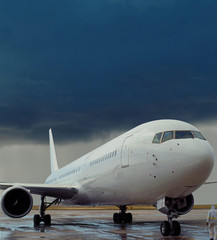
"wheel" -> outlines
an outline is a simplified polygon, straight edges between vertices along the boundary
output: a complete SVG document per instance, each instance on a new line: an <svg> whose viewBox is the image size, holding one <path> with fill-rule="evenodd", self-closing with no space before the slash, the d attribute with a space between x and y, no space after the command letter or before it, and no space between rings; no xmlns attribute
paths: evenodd
<svg viewBox="0 0 217 240"><path fill-rule="evenodd" d="M120 222L124 221L124 219L121 213L114 213L113 218L114 223L122 223Z"/></svg>
<svg viewBox="0 0 217 240"><path fill-rule="evenodd" d="M113 219L114 223L118 223L118 213L114 213L113 215Z"/></svg>
<svg viewBox="0 0 217 240"><path fill-rule="evenodd" d="M37 215L34 215L34 220L33 218L34 222L34 226L39 226L41 221L41 218L39 214L35 214Z"/></svg>
<svg viewBox="0 0 217 240"><path fill-rule="evenodd" d="M130 213L123 213L125 214L121 213L114 213L113 215L113 219L114 223L123 223L121 222L128 223L132 223L132 214Z"/></svg>
<svg viewBox="0 0 217 240"><path fill-rule="evenodd" d="M131 213L127 213L126 215L125 213L125 222L128 223L132 223L132 214Z"/></svg>
<svg viewBox="0 0 217 240"><path fill-rule="evenodd" d="M118 213L117 216L117 223L122 223L122 222L124 219L122 214L120 213Z"/></svg>
<svg viewBox="0 0 217 240"><path fill-rule="evenodd" d="M45 215L43 220L45 225L48 226L52 225L51 224L51 215L47 214L48 215Z"/></svg>
<svg viewBox="0 0 217 240"><path fill-rule="evenodd" d="M171 236L179 236L181 232L181 227L178 221L173 221L172 224L171 232Z"/></svg>
<svg viewBox="0 0 217 240"><path fill-rule="evenodd" d="M169 236L170 232L170 223L167 221L163 221L165 222L162 222L160 229L161 230L161 234L164 236Z"/></svg>

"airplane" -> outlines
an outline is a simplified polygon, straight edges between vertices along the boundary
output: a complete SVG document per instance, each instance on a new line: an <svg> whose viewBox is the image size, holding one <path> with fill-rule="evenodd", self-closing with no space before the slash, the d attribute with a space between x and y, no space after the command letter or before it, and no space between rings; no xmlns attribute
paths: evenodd
<svg viewBox="0 0 217 240"><path fill-rule="evenodd" d="M1 207L4 213L10 217L15 218L20 218L25 216L31 211L33 204L32 194L41 195L40 214L34 215L34 226L39 226L41 222L49 226L51 225L51 216L45 212L52 204L75 205L89 205L93 206L104 205L115 205L120 209L120 213L114 213L113 218L114 223L132 223L133 219L132 214L127 212L127 206L134 205L153 205L161 212L167 215L167 221L163 221L160 226L160 231L163 236L179 236L181 232L181 227L178 221L174 220L180 216L186 214L191 211L194 205L194 198L192 193L205 183L217 183L217 181L212 181L206 182L214 166L214 152L210 144L203 136L197 128L190 124L179 120L156 120L138 126L83 156L60 169L58 166L52 131L49 129L50 154L51 174L46 180L44 184L0 183L0 189L4 190L1 199ZM55 199L51 202L46 202L46 197L51 197Z"/></svg>

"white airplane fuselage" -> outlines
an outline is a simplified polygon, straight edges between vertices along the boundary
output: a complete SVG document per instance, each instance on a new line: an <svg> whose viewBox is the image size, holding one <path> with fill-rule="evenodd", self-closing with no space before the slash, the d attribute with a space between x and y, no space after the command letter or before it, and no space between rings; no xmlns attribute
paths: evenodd
<svg viewBox="0 0 217 240"><path fill-rule="evenodd" d="M148 204L155 205L159 199L166 197L175 198L184 198L200 187L208 178L212 170L214 162L214 152L208 141L198 138L171 139L167 141L159 143L153 143L154 136L158 133L169 131L199 131L195 127L185 122L173 120L160 120L143 124L125 133L120 136L58 170L49 176L46 181L47 184L67 185L75 187L79 189L78 194L71 199L61 202L65 204L92 205L131 205Z"/></svg>

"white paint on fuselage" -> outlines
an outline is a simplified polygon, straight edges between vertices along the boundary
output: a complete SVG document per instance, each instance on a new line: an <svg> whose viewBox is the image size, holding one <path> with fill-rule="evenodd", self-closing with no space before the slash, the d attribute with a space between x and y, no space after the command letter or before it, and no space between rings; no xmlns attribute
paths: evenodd
<svg viewBox="0 0 217 240"><path fill-rule="evenodd" d="M202 185L206 180L210 174L213 167L214 159L214 153L208 141L199 139L173 139L160 144L151 143L156 133L173 130L186 130L199 131L195 127L185 122L174 120L160 120L143 124L127 132L78 159L48 177L45 183L66 184L78 188L78 193L73 200L62 202L66 204L103 205L119 205L142 204L154 204L161 198L165 196L175 198L184 197L190 194Z"/></svg>

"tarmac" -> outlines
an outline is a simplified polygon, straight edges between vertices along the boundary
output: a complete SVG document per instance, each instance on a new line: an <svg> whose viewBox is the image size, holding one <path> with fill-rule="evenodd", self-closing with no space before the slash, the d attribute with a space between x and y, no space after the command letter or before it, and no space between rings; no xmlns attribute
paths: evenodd
<svg viewBox="0 0 217 240"><path fill-rule="evenodd" d="M178 220L180 222L182 229L181 235L178 237L163 237L160 232L160 224L168 218L163 214L155 210L129 210L133 215L133 224L117 224L113 223L112 217L115 210L84 210L80 209L78 210L49 210L45 213L52 215L52 223L50 227L47 227L42 224L38 227L34 227L33 222L33 215L39 212L33 209L26 217L18 219L11 219L4 215L0 211L0 239L11 240L16 239L50 239L54 240L61 239L67 240L71 239L82 240L96 240L100 239L125 240L139 239L152 240L180 239L197 240L202 240L209 239L208 229L206 225L206 220L208 209L202 210L193 210L189 213L180 217Z"/></svg>

